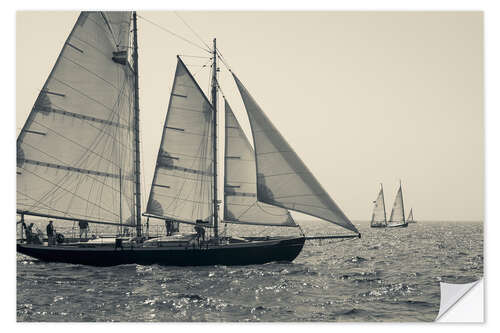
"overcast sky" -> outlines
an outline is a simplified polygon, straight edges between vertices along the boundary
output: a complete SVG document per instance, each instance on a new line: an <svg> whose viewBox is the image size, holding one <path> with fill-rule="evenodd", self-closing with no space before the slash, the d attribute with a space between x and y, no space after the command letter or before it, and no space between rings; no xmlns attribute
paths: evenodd
<svg viewBox="0 0 500 333"><path fill-rule="evenodd" d="M483 220L484 180L483 80L483 15L475 12L178 12L208 45L215 36L222 55L278 129L349 218L368 221L381 181L385 188L387 211L391 208L398 184L402 180L406 209L413 207L416 220ZM174 73L177 54L204 56L209 54L139 18L139 54L142 157L145 180L145 200L148 195ZM17 12L16 134L20 130L78 15L74 12ZM173 12L139 12L138 14L197 43L202 44ZM250 136L248 120L234 82L221 63L221 85L239 121ZM207 89L209 71L200 67L209 59L185 57L185 62L199 81L202 88Z"/></svg>

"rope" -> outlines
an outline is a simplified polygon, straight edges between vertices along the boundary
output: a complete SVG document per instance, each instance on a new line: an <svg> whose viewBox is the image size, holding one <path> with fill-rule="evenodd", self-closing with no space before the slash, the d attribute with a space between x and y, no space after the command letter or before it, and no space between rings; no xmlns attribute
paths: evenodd
<svg viewBox="0 0 500 333"><path fill-rule="evenodd" d="M176 12L174 10L174 13L189 29L207 48L207 49L211 49L210 48L206 42L202 39L190 25Z"/></svg>
<svg viewBox="0 0 500 333"><path fill-rule="evenodd" d="M138 17L166 32L200 49L205 51L206 52L211 53L211 51L199 45L180 35L175 33L172 31L146 18L139 15L136 16Z"/></svg>

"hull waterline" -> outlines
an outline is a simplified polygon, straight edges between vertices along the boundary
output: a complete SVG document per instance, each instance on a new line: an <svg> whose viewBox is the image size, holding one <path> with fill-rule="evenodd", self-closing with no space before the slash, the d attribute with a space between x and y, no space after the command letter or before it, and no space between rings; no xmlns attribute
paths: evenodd
<svg viewBox="0 0 500 333"><path fill-rule="evenodd" d="M305 239L304 237L295 237L282 239L216 246L212 245L205 247L192 247L188 248L182 247L175 248L153 247L120 248L108 247L97 247L93 248L73 246L55 246L51 247L40 245L17 244L17 251L21 253L45 262L57 262L97 266L112 266L126 264L133 264L150 265L155 264L169 266L200 266L223 265L243 265L264 264L269 262L284 261L291 262L299 255L303 247Z"/></svg>

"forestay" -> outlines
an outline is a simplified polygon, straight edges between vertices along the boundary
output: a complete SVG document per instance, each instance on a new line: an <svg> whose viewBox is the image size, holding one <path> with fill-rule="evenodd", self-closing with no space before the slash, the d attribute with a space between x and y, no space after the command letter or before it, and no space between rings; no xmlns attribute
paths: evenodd
<svg viewBox="0 0 500 333"><path fill-rule="evenodd" d="M371 220L371 226L384 226L387 224L386 217L385 203L383 189L381 186L381 188L378 195L376 200L374 201L374 205L373 212Z"/></svg>
<svg viewBox="0 0 500 333"><path fill-rule="evenodd" d="M224 168L225 172L224 179L224 222L244 224L248 224L278 226L296 226L288 210L263 203L257 201L257 181L254 152L252 147L230 107L227 101L225 101L225 164Z"/></svg>
<svg viewBox="0 0 500 333"><path fill-rule="evenodd" d="M17 139L17 212L45 215L134 225L134 174L133 151L134 129L133 125L134 77L127 61L117 62L112 59L121 51L123 58L128 59L131 12L82 12L68 38Z"/></svg>
<svg viewBox="0 0 500 333"><path fill-rule="evenodd" d="M359 232L356 228L331 198L263 112L237 77L233 74L248 114L253 136L256 160L257 178L257 197L258 201L311 215L341 226L355 232Z"/></svg>
<svg viewBox="0 0 500 333"><path fill-rule="evenodd" d="M162 218L170 218L182 222L194 222L198 219L207 220L212 219L212 208L213 164L212 151L213 147L212 124L213 111L210 103L180 58L178 58L177 66L158 155L146 213Z"/></svg>
<svg viewBox="0 0 500 333"><path fill-rule="evenodd" d="M397 225L400 224L404 224L405 222L404 209L403 199L402 188L400 184L392 209L391 214L389 221L389 224Z"/></svg>

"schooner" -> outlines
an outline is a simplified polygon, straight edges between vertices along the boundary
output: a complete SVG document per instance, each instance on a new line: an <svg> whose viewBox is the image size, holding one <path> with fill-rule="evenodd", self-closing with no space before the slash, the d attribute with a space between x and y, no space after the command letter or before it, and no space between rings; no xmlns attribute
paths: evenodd
<svg viewBox="0 0 500 333"><path fill-rule="evenodd" d="M135 228L135 235L118 234L112 245L93 242L61 242L55 245L34 244L21 239L17 244L17 251L41 260L101 266L124 264L201 265L236 265L259 264L275 261L293 261L300 253L306 239L349 237L361 237L357 229L324 189L266 115L233 71L233 76L249 118L253 140L253 147L243 131L228 102L224 102L225 126L223 214L219 214L218 173L217 103L219 90L216 40L212 42L211 99L206 96L181 58L177 56L177 64L148 200L144 212L141 206L139 109L137 12L81 12L17 139L17 211L23 225L25 216L36 216L69 221L113 225L123 228ZM218 228L221 223L245 224L299 228L301 236L257 237L230 237L221 235ZM291 215L290 211L301 212L352 231L353 235L306 237ZM195 225L197 233L160 236L150 236L142 217Z"/></svg>

